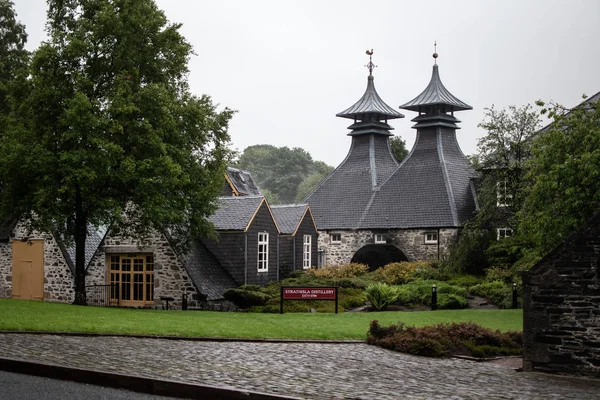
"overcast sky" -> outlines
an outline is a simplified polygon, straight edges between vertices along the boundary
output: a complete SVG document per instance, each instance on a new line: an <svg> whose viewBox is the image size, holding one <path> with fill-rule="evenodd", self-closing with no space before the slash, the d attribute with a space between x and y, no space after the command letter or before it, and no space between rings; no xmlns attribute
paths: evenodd
<svg viewBox="0 0 600 400"><path fill-rule="evenodd" d="M181 31L197 52L190 62L190 86L195 95L209 94L215 103L237 110L229 127L233 146L240 151L249 145L264 144L304 148L316 159L336 167L348 152L350 141L347 128L352 121L334 116L358 100L364 92L368 76L366 49L374 49L373 62L378 66L374 72L376 89L385 102L395 108L417 96L427 85L431 76L433 44L437 40L441 81L457 97L474 108L455 114L462 122L457 138L465 154L475 153L478 138L484 133L477 125L482 119L485 107L530 104L539 99L552 100L569 107L579 103L584 93L590 96L600 91L600 0L403 1L311 0L235 1L157 0L170 21L184 24ZM46 5L44 0L13 0L18 17L27 27L30 49L35 49L46 36L44 30ZM407 118L391 121L395 133L406 140L409 148L414 144L415 130L411 129L414 112L402 111Z"/></svg>

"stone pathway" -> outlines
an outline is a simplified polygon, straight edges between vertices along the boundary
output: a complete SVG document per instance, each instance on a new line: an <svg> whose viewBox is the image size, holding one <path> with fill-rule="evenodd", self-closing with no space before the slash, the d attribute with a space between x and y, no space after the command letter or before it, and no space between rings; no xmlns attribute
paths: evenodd
<svg viewBox="0 0 600 400"><path fill-rule="evenodd" d="M113 337L87 337L17 334L0 334L0 357L4 357L156 378L313 399L596 399L600 396L600 381L567 378L534 373L520 373L501 365L454 359L432 359L397 353L360 343L344 344L298 343L215 342Z"/></svg>

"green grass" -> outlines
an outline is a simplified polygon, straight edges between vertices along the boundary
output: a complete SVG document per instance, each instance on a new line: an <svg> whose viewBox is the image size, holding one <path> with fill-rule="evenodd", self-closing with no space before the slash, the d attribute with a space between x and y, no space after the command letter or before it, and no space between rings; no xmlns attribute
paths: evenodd
<svg viewBox="0 0 600 400"><path fill-rule="evenodd" d="M171 335L180 336L248 338L317 339L366 339L366 334L371 320L379 320L382 326L403 322L407 325L422 326L448 322L471 321L483 326L504 331L509 330L522 330L522 310L449 310L430 312L393 312L333 313L301 313L273 314L228 312L140 310L103 307L86 307L55 303L4 299L0 299L0 330L80 332L115 334Z"/></svg>

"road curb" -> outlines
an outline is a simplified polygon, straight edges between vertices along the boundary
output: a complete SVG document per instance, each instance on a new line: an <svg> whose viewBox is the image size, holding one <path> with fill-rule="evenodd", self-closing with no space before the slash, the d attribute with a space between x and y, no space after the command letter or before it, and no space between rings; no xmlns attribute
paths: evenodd
<svg viewBox="0 0 600 400"><path fill-rule="evenodd" d="M27 361L0 357L0 370L55 379L72 381L100 386L115 388L156 395L192 399L243 400L297 400L301 398L279 395L275 395L249 391L245 391L226 387L219 387L207 385L191 384L173 381L133 376L101 371L87 370L44 363Z"/></svg>
<svg viewBox="0 0 600 400"><path fill-rule="evenodd" d="M288 339L266 338L238 338L216 337L196 337L174 336L149 335L127 334L99 333L75 332L34 331L24 331L0 330L0 334L39 335L73 336L78 337L120 337L131 338L154 339L172 340L195 341L218 342L240 342L273 343L306 343L339 344L364 344L366 340L336 340L314 339Z"/></svg>

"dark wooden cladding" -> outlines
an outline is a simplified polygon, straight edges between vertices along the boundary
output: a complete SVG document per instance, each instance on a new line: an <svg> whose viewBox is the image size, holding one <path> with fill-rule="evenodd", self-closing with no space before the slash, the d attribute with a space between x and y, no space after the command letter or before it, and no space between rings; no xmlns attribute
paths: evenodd
<svg viewBox="0 0 600 400"><path fill-rule="evenodd" d="M277 249L279 232L269 210L266 202L263 202L251 223L250 227L247 231L247 253L248 257L247 276L247 284L254 284L263 285L269 282L278 280L277 266L278 268ZM258 235L261 231L269 233L268 264L268 271L264 272L258 272Z"/></svg>

